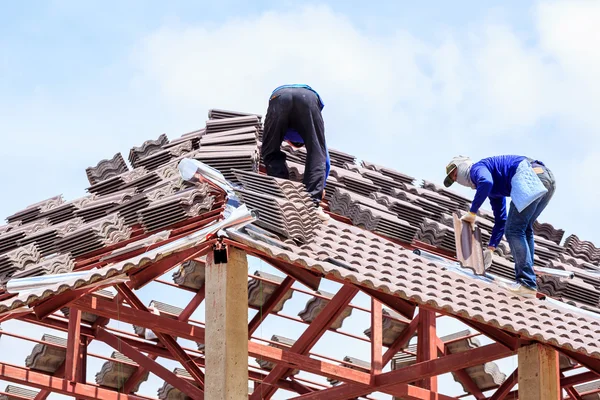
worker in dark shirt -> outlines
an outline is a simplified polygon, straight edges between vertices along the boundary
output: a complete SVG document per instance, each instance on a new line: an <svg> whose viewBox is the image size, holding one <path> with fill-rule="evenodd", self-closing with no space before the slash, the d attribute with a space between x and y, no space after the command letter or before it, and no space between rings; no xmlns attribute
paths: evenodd
<svg viewBox="0 0 600 400"><path fill-rule="evenodd" d="M533 269L534 259L534 248L533 225L554 194L556 186L554 175L542 162L522 156L507 155L486 158L474 163L467 157L455 157L447 166L444 184L447 188L455 182L477 190L469 212L461 220L471 223L475 222L476 214L487 197L494 213L495 222L488 247L484 255L487 267L491 262L492 254L504 235L508 241L515 264L516 284L511 286L509 290L527 297L534 297L537 290L536 276ZM511 197L511 205L507 216L506 197Z"/></svg>
<svg viewBox="0 0 600 400"><path fill-rule="evenodd" d="M325 185L330 170L330 160L325 138L324 122L321 114L324 104L317 92L308 85L298 84L280 86L275 89L271 95L265 121L261 152L268 175L280 178L289 179L289 173L286 162L286 154L280 150L282 142L286 141L295 148L306 146L306 158L303 182L317 209L317 214L323 221L330 218L319 205L323 198Z"/></svg>

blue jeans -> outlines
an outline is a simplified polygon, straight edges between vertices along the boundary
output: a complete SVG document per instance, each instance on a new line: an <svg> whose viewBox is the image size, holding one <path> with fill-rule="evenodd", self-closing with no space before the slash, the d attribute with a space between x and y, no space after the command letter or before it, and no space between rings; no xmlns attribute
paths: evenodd
<svg viewBox="0 0 600 400"><path fill-rule="evenodd" d="M532 166L542 168L543 172L538 174L538 176L548 191L545 195L535 201L520 213L512 201L506 223L505 235L510 247L515 264L515 277L517 282L532 289L537 290L536 276L533 269L534 259L534 245L533 224L548 204L554 194L556 187L555 179L551 171L542 164L537 162L532 162Z"/></svg>

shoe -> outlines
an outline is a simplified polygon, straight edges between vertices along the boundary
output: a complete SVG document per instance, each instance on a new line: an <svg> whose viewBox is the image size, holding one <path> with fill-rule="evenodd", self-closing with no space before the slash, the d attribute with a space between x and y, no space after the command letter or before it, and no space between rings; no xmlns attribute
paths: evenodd
<svg viewBox="0 0 600 400"><path fill-rule="evenodd" d="M535 298L537 293L538 292L534 289L528 287L519 283L515 283L511 285L508 285L508 290L516 294L526 298Z"/></svg>
<svg viewBox="0 0 600 400"><path fill-rule="evenodd" d="M331 218L330 217L327 213L325 213L321 206L317 207L317 215L321 221L327 221Z"/></svg>

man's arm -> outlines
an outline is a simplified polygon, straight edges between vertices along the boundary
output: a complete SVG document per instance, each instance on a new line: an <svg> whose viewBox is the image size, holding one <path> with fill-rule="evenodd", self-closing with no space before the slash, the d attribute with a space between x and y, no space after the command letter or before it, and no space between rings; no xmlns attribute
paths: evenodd
<svg viewBox="0 0 600 400"><path fill-rule="evenodd" d="M491 173L484 165L480 165L471 170L471 178L473 182L476 186L476 193L472 202L470 210L471 213L476 214L479 209L485 200L489 195L492 189L493 185L493 179Z"/></svg>
<svg viewBox="0 0 600 400"><path fill-rule="evenodd" d="M507 217L506 206L506 197L495 197L490 199L490 203L494 214L495 223L491 235L490 241L488 247L496 248L500 242L504 234Z"/></svg>

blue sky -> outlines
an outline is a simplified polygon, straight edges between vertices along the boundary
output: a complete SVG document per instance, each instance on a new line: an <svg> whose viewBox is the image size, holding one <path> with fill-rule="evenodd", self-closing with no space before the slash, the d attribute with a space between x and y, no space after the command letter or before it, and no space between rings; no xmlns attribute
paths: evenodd
<svg viewBox="0 0 600 400"><path fill-rule="evenodd" d="M505 153L524 154L546 162L558 178L557 194L540 218L583 238L600 243L596 225L600 150L598 105L600 101L599 4L594 1L447 1L427 2L401 1L368 2L358 1L303 2L285 1L173 1L82 2L68 1L6 2L0 10L0 136L0 175L5 195L0 198L0 214L6 216L40 200L62 193L69 200L83 195L86 185L85 168L120 151L126 158L130 148L165 132L171 139L203 126L210 107L265 113L269 91L281 83L306 81L319 91L325 102L324 115L329 146L396 169L411 175L441 183L446 162L455 154L469 155L474 159ZM350 325L359 333L363 325ZM20 352L14 362L23 362Z"/></svg>

